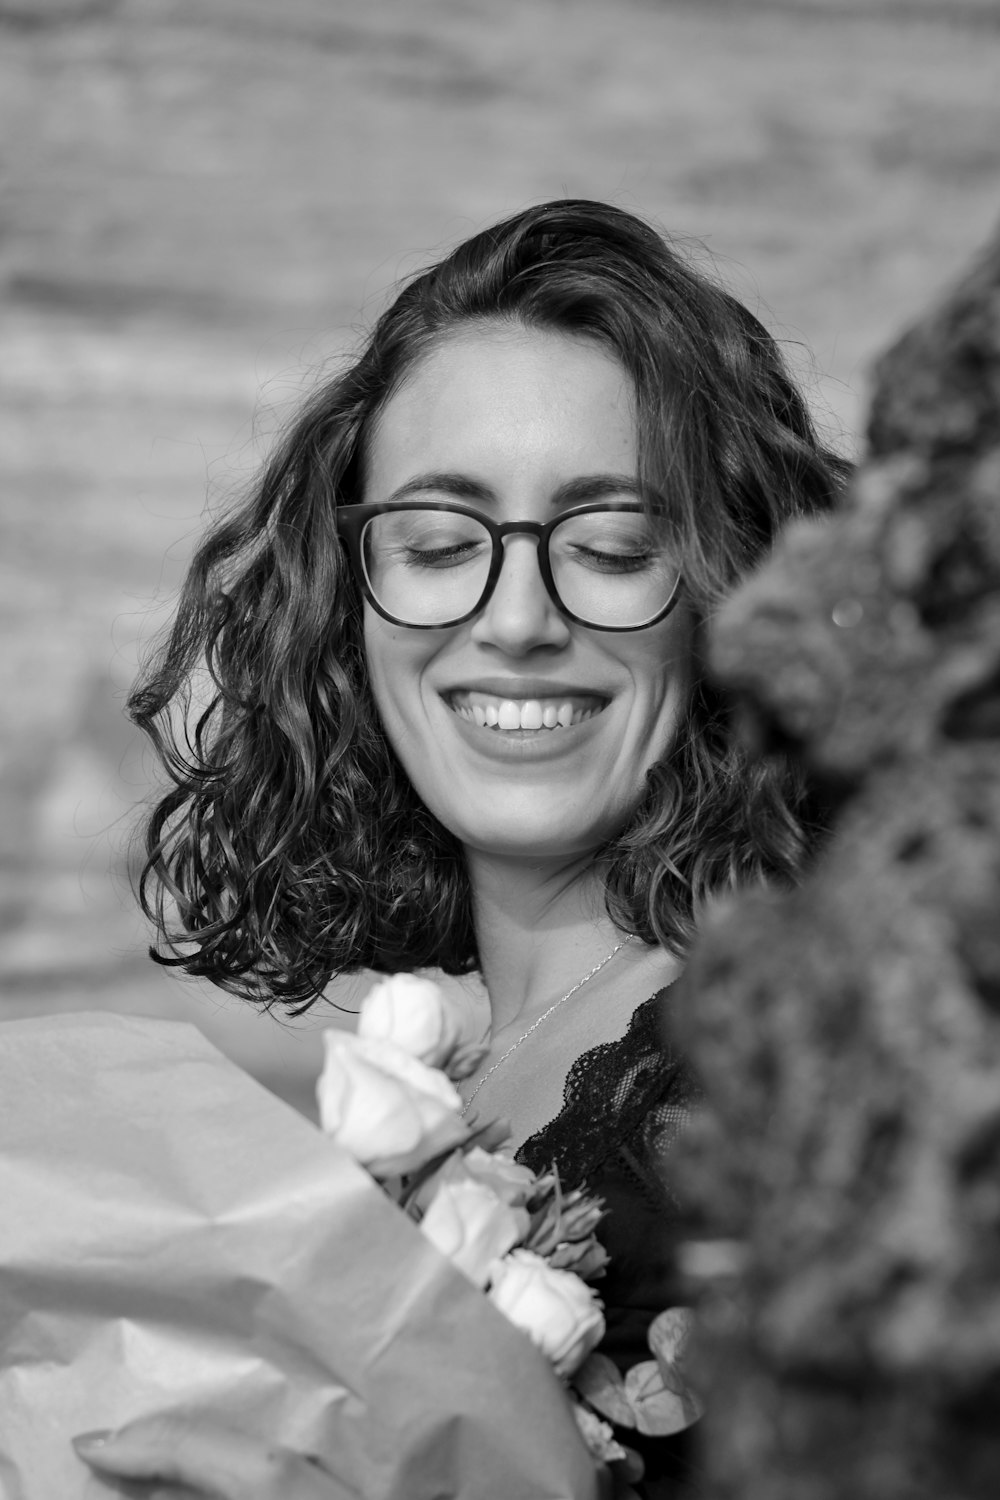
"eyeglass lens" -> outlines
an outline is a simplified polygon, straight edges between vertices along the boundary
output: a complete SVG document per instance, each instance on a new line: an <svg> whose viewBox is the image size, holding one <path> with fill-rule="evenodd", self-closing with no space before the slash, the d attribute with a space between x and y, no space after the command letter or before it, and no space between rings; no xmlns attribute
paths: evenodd
<svg viewBox="0 0 1000 1500"><path fill-rule="evenodd" d="M394 618L415 625L444 625L476 612L489 580L493 543L489 530L473 516L454 512L401 507L370 518L363 531L362 554L369 585L380 606ZM635 628L658 617L677 585L678 569L656 537L647 517L641 512L607 510L568 516L549 533L549 558L554 584L563 608L581 620L606 627Z"/></svg>

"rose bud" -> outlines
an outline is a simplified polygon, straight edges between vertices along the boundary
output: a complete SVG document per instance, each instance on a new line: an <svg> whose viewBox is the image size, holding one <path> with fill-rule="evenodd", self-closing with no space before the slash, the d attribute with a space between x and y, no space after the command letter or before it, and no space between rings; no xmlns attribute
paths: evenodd
<svg viewBox="0 0 1000 1500"><path fill-rule="evenodd" d="M472 1039L467 1033L473 1029L472 1019L460 1000L447 994L433 981L408 973L399 973L388 977L375 984L361 1003L357 1034L368 1040L390 1042L432 1067L445 1068L459 1048L466 1052Z"/></svg>
<svg viewBox="0 0 1000 1500"><path fill-rule="evenodd" d="M491 1267L491 1284L488 1294L500 1311L525 1332L550 1360L558 1376L570 1376L604 1335L605 1323L599 1299L574 1273L551 1268L543 1258L525 1250L515 1250Z"/></svg>
<svg viewBox="0 0 1000 1500"><path fill-rule="evenodd" d="M527 1228L528 1218L526 1211L508 1206L488 1186L470 1179L465 1181L442 1181L418 1227L441 1253L478 1286L485 1287L491 1263L505 1254L520 1240Z"/></svg>
<svg viewBox="0 0 1000 1500"><path fill-rule="evenodd" d="M517 1162L514 1157L503 1151L488 1151L475 1146L466 1151L461 1160L467 1172L478 1181L487 1185L510 1206L523 1207L536 1190L538 1178L531 1169Z"/></svg>
<svg viewBox="0 0 1000 1500"><path fill-rule="evenodd" d="M522 1208L535 1191L537 1180L531 1169L521 1165L506 1153L489 1151L477 1145L469 1148L461 1154L450 1156L438 1170L421 1184L413 1199L416 1209L426 1208L440 1184L475 1181L486 1186L507 1205L513 1208ZM526 1217L526 1226L519 1239L524 1238L530 1219Z"/></svg>
<svg viewBox="0 0 1000 1500"><path fill-rule="evenodd" d="M467 1139L470 1132L460 1116L461 1098L445 1075L388 1042L377 1043L330 1028L324 1034L326 1061L316 1089L322 1128L377 1178L408 1174Z"/></svg>

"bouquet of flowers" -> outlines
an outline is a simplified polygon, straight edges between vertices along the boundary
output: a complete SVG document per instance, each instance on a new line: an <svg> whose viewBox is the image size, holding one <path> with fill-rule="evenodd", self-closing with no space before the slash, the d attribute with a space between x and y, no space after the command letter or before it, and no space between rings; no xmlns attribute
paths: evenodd
<svg viewBox="0 0 1000 1500"><path fill-rule="evenodd" d="M399 975L377 986L363 1006L358 1036L329 1032L319 1094L322 1131L240 1071L189 1025L114 1015L70 1015L4 1023L0 1031L0 1482L5 1500L80 1500L93 1489L69 1442L75 1433L123 1426L138 1417L203 1412L326 1463L364 1500L427 1500L443 1494L490 1500L528 1493L540 1500L597 1500L602 1465L623 1453L604 1418L649 1432L680 1421L670 1357L622 1376L594 1349L604 1328L599 1299L587 1283L601 1272L604 1256L594 1237L601 1205L523 1167L502 1150L504 1129L463 1119L455 1080L476 1067L481 1053L463 1032L462 1016L436 987Z"/></svg>
<svg viewBox="0 0 1000 1500"><path fill-rule="evenodd" d="M331 1029L324 1033L326 1060L317 1091L322 1127L384 1186L436 1248L548 1357L557 1376L565 1380L574 1374L603 1336L605 1326L600 1299L587 1282L603 1274L607 1256L593 1234L602 1216L602 1204L578 1191L564 1194L555 1171L539 1176L501 1149L508 1133L502 1123L465 1122L456 1083L476 1072L486 1052L467 1036L463 1009L430 980L399 973L376 984L362 1003L356 1035ZM574 1403L581 1430L594 1455L605 1461L626 1456L605 1424L593 1421Z"/></svg>
<svg viewBox="0 0 1000 1500"><path fill-rule="evenodd" d="M692 1325L688 1309L671 1307L654 1320L650 1333L651 1360L639 1363L623 1377L608 1357L592 1353L606 1329L600 1299L589 1283L603 1276L608 1256L594 1235L603 1214L602 1203L578 1190L564 1193L554 1170L539 1176L502 1150L508 1132L503 1122L466 1122L456 1084L479 1069L486 1051L467 1034L465 1011L434 982L411 974L396 974L377 983L361 1004L356 1035L330 1030L325 1033L326 1062L317 1090L322 1127L364 1167L417 1223L423 1235L543 1351L564 1383L580 1432L594 1457L604 1463L626 1462L626 1471L636 1477L636 1459L616 1440L607 1420L648 1435L665 1435L689 1426L701 1413L683 1373L683 1355Z"/></svg>

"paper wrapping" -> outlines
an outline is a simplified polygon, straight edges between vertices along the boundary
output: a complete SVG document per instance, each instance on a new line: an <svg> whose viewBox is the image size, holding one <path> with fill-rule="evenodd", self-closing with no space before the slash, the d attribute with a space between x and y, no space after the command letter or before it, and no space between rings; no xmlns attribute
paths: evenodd
<svg viewBox="0 0 1000 1500"><path fill-rule="evenodd" d="M189 1025L101 1014L7 1022L0 1026L0 1494L4 1500L78 1500L95 1495L94 1482L69 1445L72 1435L179 1408L201 1410L266 1438L323 1458L367 1500L514 1500L588 1500L597 1493L596 1470L577 1433L566 1398L544 1358L429 1243L358 1165L309 1122L238 1069Z"/></svg>

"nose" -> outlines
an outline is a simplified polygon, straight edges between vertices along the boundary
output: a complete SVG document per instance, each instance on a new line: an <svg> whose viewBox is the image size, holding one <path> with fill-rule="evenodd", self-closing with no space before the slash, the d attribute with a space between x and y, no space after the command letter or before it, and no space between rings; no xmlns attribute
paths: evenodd
<svg viewBox="0 0 1000 1500"><path fill-rule="evenodd" d="M500 574L492 594L472 625L472 638L477 644L494 646L511 657L521 657L539 648L560 649L570 638L569 624L549 596L539 569L537 539L528 535L511 535L504 539L504 554Z"/></svg>

